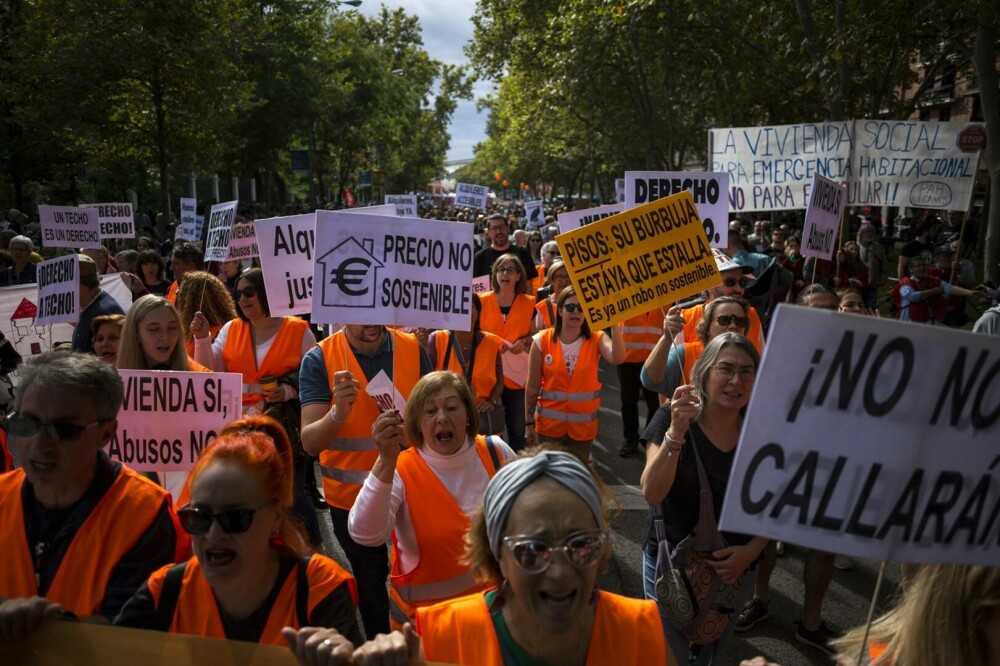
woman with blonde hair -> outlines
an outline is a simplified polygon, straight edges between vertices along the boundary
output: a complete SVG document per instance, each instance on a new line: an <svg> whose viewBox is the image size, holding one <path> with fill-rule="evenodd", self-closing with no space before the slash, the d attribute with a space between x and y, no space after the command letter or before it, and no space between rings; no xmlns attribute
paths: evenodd
<svg viewBox="0 0 1000 666"><path fill-rule="evenodd" d="M177 293L177 309L185 326L185 345L188 355L192 357L196 357L194 338L190 325L199 311L208 322L210 340L214 341L224 325L238 317L236 306L230 291L219 278L204 271L190 271L184 274L181 286Z"/></svg>
<svg viewBox="0 0 1000 666"><path fill-rule="evenodd" d="M194 367L183 346L179 342L183 328L176 307L163 297L148 295L136 300L125 317L116 365L117 369L189 371L193 369L207 370L200 366Z"/></svg>

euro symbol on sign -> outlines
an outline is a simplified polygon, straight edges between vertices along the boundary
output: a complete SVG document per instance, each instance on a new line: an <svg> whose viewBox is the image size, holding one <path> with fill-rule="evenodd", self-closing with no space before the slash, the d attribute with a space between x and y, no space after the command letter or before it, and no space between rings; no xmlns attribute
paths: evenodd
<svg viewBox="0 0 1000 666"><path fill-rule="evenodd" d="M362 296L368 292L368 286L361 289L353 288L362 284L372 264L367 259L360 257L352 257L345 260L333 270L332 280L342 292L350 296ZM351 268L356 264L364 268Z"/></svg>

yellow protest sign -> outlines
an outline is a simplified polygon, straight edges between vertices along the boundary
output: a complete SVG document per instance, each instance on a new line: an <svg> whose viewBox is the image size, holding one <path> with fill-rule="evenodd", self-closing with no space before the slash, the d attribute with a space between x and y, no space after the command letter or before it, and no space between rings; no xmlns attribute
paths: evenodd
<svg viewBox="0 0 1000 666"><path fill-rule="evenodd" d="M560 235L555 238L591 328L603 328L645 313L657 307L664 306L720 284L721 278L691 193L685 191L620 213Z"/></svg>

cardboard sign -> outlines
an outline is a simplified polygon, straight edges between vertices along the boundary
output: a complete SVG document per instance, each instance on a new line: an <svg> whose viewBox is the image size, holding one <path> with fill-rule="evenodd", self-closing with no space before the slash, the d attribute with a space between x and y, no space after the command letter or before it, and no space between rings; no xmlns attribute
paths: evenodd
<svg viewBox="0 0 1000 666"><path fill-rule="evenodd" d="M254 223L251 221L233 225L230 239L229 254L227 258L228 261L237 261L254 258L260 256Z"/></svg>
<svg viewBox="0 0 1000 666"><path fill-rule="evenodd" d="M487 206L488 194L489 192L488 187L463 183L457 183L455 191L455 198L454 205L480 209L485 210Z"/></svg>
<svg viewBox="0 0 1000 666"><path fill-rule="evenodd" d="M136 235L132 205L131 203L102 203L98 204L82 204L82 207L97 209L100 233L101 240L116 239L134 239Z"/></svg>
<svg viewBox="0 0 1000 666"><path fill-rule="evenodd" d="M42 246L48 248L58 247L69 248L101 248L99 220L96 210L92 208L39 205L40 224L42 235Z"/></svg>
<svg viewBox="0 0 1000 666"><path fill-rule="evenodd" d="M470 303L473 254L473 225L455 222L393 218L337 211L317 211L317 216L316 261L313 283L316 290L312 305L312 322L320 323L385 324L461 330L469 330L471 324Z"/></svg>
<svg viewBox="0 0 1000 666"><path fill-rule="evenodd" d="M118 416L118 428L107 448L108 455L138 471L186 471L192 469L205 445L211 441L225 424L241 416L242 375L235 373L220 373L119 370L124 386L124 401Z"/></svg>
<svg viewBox="0 0 1000 666"><path fill-rule="evenodd" d="M756 378L721 513L720 528L863 558L909 562L996 565L1000 556L1000 348L991 337L949 329L784 305L778 308L763 362Z"/></svg>
<svg viewBox="0 0 1000 666"><path fill-rule="evenodd" d="M398 217L410 217L415 218L419 217L417 195L415 194L386 194L383 202L387 205L394 205L395 212Z"/></svg>
<svg viewBox="0 0 1000 666"><path fill-rule="evenodd" d="M802 256L831 260L837 244L837 235L846 200L844 189L839 183L815 174L806 211L801 251Z"/></svg>
<svg viewBox="0 0 1000 666"><path fill-rule="evenodd" d="M185 240L195 242L200 239L200 230L197 225L196 220L196 200L193 198L180 198L180 222L175 237Z"/></svg>
<svg viewBox="0 0 1000 666"><path fill-rule="evenodd" d="M380 370L378 374L366 385L365 391L372 398L381 414L394 409L398 410L401 414L405 412L406 400L393 383L384 370Z"/></svg>
<svg viewBox="0 0 1000 666"><path fill-rule="evenodd" d="M625 206L620 203L616 203L582 210L561 212L557 216L560 233L566 233L581 227L611 216L620 213L625 210Z"/></svg>
<svg viewBox="0 0 1000 666"><path fill-rule="evenodd" d="M977 151L969 152L962 133L983 124L977 123L863 119L823 123L805 123L781 126L713 129L709 133L711 171L728 173L730 178L729 207L734 212L764 211L805 208L814 174L841 183L848 183L846 205L918 207L945 210L968 210L979 156Z"/></svg>
<svg viewBox="0 0 1000 666"><path fill-rule="evenodd" d="M531 230L536 230L541 228L545 223L545 218L543 206L543 200L537 200L525 201L526 225L526 229Z"/></svg>
<svg viewBox="0 0 1000 666"><path fill-rule="evenodd" d="M237 210L238 201L234 201L213 205L210 211L208 233L204 257L204 261L226 261L229 254L229 250L233 224L234 224Z"/></svg>
<svg viewBox="0 0 1000 666"><path fill-rule="evenodd" d="M728 174L722 173L650 171L644 172L630 172L625 173L625 208L632 208L686 190L691 192L711 246L719 248L726 248L728 243Z"/></svg>
<svg viewBox="0 0 1000 666"><path fill-rule="evenodd" d="M79 302L79 283L78 279L79 263L78 255L74 253L39 263L37 267L38 306L36 323L40 325L75 322L78 318Z"/></svg>
<svg viewBox="0 0 1000 666"><path fill-rule="evenodd" d="M260 250L260 259L271 316L299 315L310 313L312 306L316 213L305 214L256 220L255 225Z"/></svg>
<svg viewBox="0 0 1000 666"><path fill-rule="evenodd" d="M590 326L598 329L621 322L720 284L721 279L691 193L686 191L607 218L556 237L564 261Z"/></svg>

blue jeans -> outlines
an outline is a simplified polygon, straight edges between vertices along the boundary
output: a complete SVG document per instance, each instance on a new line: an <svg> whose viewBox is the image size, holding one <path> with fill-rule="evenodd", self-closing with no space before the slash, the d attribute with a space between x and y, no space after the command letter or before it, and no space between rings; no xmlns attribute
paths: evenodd
<svg viewBox="0 0 1000 666"><path fill-rule="evenodd" d="M741 595L736 605L737 611L735 616L731 618L722 636L713 643L700 646L693 646L678 628L673 625L660 607L660 614L667 643L678 664L693 666L708 666L716 663L716 656L732 637L739 614L752 594L757 573L756 568L752 568L745 576L741 590ZM643 590L646 598L656 600L655 581L656 557L643 547Z"/></svg>
<svg viewBox="0 0 1000 666"><path fill-rule="evenodd" d="M507 437L507 442L516 453L526 447L525 429L525 389L511 389L505 386L501 394L501 400L505 410Z"/></svg>

